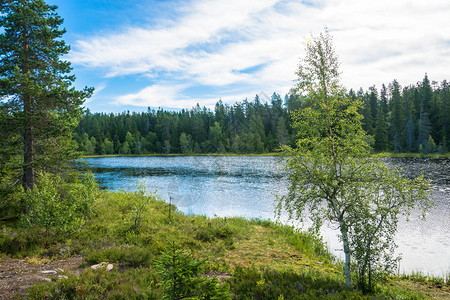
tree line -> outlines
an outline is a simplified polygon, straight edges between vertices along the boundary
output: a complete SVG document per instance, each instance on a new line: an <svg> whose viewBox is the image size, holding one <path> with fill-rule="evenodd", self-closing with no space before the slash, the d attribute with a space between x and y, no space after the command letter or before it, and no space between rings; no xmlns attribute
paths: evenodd
<svg viewBox="0 0 450 300"><path fill-rule="evenodd" d="M178 112L162 110L153 110L149 108L147 112L137 113L125 112L117 115L100 113L91 114L88 110L76 129L75 138L79 145L79 149L89 154L135 154L158 153L260 153L274 151L281 144L288 144L291 136L288 111L284 106L280 95L274 93L271 98L271 103L262 103L257 95L253 101L244 100L231 105L225 104L221 101L217 102L213 111L204 107L197 106L189 110L184 109Z"/></svg>
<svg viewBox="0 0 450 300"><path fill-rule="evenodd" d="M291 126L291 117L293 110L302 109L304 101L300 96L292 92L282 98L279 94L273 93L269 102L263 102L257 94L252 101L245 100L231 104L225 104L219 99L213 110L198 106L191 109L184 109L180 111L157 110L148 108L147 112L138 113L129 111L118 114L92 113L87 110L75 131L75 137L80 150L89 155L100 154L199 153L261 153L277 151L281 145L295 146L296 132ZM363 116L362 125L368 136L370 145L377 151L434 153L448 151L450 144L448 140L450 133L450 88L446 80L440 83L431 82L426 74L424 79L416 84L403 87L395 80L387 86L383 84L379 92L374 86L365 91L361 89L357 92L350 90L346 95L355 101L360 100L364 105L359 111Z"/></svg>
<svg viewBox="0 0 450 300"><path fill-rule="evenodd" d="M379 93L374 86L365 92L360 89L357 93L349 92L352 99L358 98L363 101L364 107L361 112L363 119L362 125L367 134L373 138L373 146L376 151L413 152L429 153L436 152L447 152L450 145L448 139L450 135L450 88L448 83L445 79L440 84L434 81L430 82L426 73L423 81L402 88L396 79L386 87L384 83Z"/></svg>

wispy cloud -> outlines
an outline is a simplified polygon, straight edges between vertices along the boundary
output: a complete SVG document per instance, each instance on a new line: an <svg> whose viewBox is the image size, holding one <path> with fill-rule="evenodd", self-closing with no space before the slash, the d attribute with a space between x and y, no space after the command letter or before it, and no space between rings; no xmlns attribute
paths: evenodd
<svg viewBox="0 0 450 300"><path fill-rule="evenodd" d="M175 21L158 27L153 26L129 27L120 32L112 32L103 36L88 37L76 43L70 59L75 64L103 70L105 77L139 75L152 81L147 88L116 97L116 102L125 105L179 107L191 107L198 101L205 105L214 100L235 101L244 96L252 97L260 91L286 93L293 84L298 60L303 54L303 38L311 32L318 33L326 24L335 38L335 44L342 63L343 83L350 88L367 87L374 84L378 86L395 78L407 84L420 80L426 71L435 80L442 80L447 76L450 63L450 30L450 3L444 0L416 1L403 1L330 0L301 2L292 0L201 0L190 2L190 7L180 7L181 17ZM221 93L216 95L194 96L187 93L188 87L203 85L214 87ZM233 87L233 91L225 92L227 87ZM234 88L240 84L240 91Z"/></svg>
<svg viewBox="0 0 450 300"><path fill-rule="evenodd" d="M95 100L96 96L103 90L107 87L107 84L103 83L100 84L95 87L95 89L93 95L84 102L84 104L87 104Z"/></svg>
<svg viewBox="0 0 450 300"><path fill-rule="evenodd" d="M118 96L116 99L116 104L121 105L141 106L148 107L159 107L180 108L185 107L182 105L191 104L184 102L180 93L184 86L180 85L153 85L145 88L135 93L131 93L126 95Z"/></svg>

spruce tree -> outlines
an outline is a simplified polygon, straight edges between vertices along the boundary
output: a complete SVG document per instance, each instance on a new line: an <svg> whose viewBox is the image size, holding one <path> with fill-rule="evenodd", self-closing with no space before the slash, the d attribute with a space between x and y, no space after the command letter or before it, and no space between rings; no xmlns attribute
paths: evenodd
<svg viewBox="0 0 450 300"><path fill-rule="evenodd" d="M389 105L391 108L391 118L390 122L391 128L391 138L393 142L393 148L395 153L399 152L401 147L400 144L401 137L403 130L403 124L406 124L403 120L403 112L401 102L401 94L400 92L401 88L397 80L395 80L390 84L391 98Z"/></svg>
<svg viewBox="0 0 450 300"><path fill-rule="evenodd" d="M421 98L422 102L422 106L425 113L429 113L431 105L432 97L432 90L430 82L426 73L425 76L421 85L420 90Z"/></svg>
<svg viewBox="0 0 450 300"><path fill-rule="evenodd" d="M413 152L414 148L414 130L415 132L413 117L412 119L412 115L410 115L406 127L406 148L408 152Z"/></svg>
<svg viewBox="0 0 450 300"><path fill-rule="evenodd" d="M77 124L82 114L82 105L85 99L92 94L93 88L86 88L80 92L71 86L76 77L69 74L71 70L70 63L60 58L69 52L69 46L61 39L66 30L59 28L64 21L56 12L57 7L48 5L42 0L2 0L0 10L0 96L3 111L7 107L9 116L13 119L17 126L7 129L15 132L22 137L20 149L16 149L16 153L23 153L22 169L23 175L22 185L27 189L33 189L35 184L35 175L38 169L58 171L63 163L73 157L74 149L71 139L71 131Z"/></svg>
<svg viewBox="0 0 450 300"><path fill-rule="evenodd" d="M428 143L430 133L431 129L429 118L427 113L422 109L420 115L419 123L418 144L418 148L422 150L421 151L419 151L426 155L428 147L426 147Z"/></svg>
<svg viewBox="0 0 450 300"><path fill-rule="evenodd" d="M374 135L375 142L374 149L378 151L383 151L387 150L388 146L388 136L387 132L388 128L388 125L386 121L385 115L383 112L383 108L380 104L380 106L378 109L377 122L376 120L375 137Z"/></svg>

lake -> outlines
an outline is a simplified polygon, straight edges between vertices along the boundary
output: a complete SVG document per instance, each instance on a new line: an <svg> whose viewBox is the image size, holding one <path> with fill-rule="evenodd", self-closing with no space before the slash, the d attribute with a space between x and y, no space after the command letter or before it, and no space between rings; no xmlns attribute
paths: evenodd
<svg viewBox="0 0 450 300"><path fill-rule="evenodd" d="M155 192L163 199L176 205L178 209L186 214L199 214L211 217L241 216L248 218L258 218L275 220L274 207L276 196L286 194L288 185L286 174L280 168L280 158L259 156L255 157L233 156L186 156L156 157L129 157L87 158L88 167L96 176L102 187L112 190L124 189L128 191L135 190L137 181L142 180L149 191ZM400 266L402 272L419 271L440 276L450 273L450 159L442 158L383 158L388 165L402 167L405 177L416 177L422 172L431 179L434 186L433 199L436 205L429 213L426 221L419 220L417 214L413 214L409 223L402 219L399 224L396 240L399 246L398 251L403 254ZM337 237L337 231L328 226L324 226L321 232L325 241L334 254L343 258L340 244ZM286 216L281 216L281 222L299 226L288 222Z"/></svg>

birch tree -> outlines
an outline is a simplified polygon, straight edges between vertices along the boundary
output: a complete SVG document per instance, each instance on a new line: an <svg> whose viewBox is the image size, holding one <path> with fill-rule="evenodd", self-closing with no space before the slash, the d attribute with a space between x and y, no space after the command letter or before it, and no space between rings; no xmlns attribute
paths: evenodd
<svg viewBox="0 0 450 300"><path fill-rule="evenodd" d="M277 212L287 211L290 218L302 221L306 215L313 223L312 229L317 233L324 222L333 224L338 228L345 258L345 285L351 287L351 258L354 257L358 265L366 262L372 266L382 263L381 252L388 256L393 253L383 246L387 244L394 246L393 239L396 229L399 213L407 214L419 204L424 212L430 207L427 194L428 184L422 177L412 180L402 178L398 170L389 169L380 161L371 158L366 136L361 126L362 117L358 112L361 108L361 102L346 97L344 88L340 83L339 61L335 52L330 34L326 30L318 36L312 36L306 41L305 58L301 60L298 69L298 84L292 91L304 99L299 110L292 113L293 127L298 134L295 149L284 145L283 150L286 157L286 169L289 173L290 186L287 195L279 197ZM371 268L364 266L360 269L366 272Z"/></svg>

